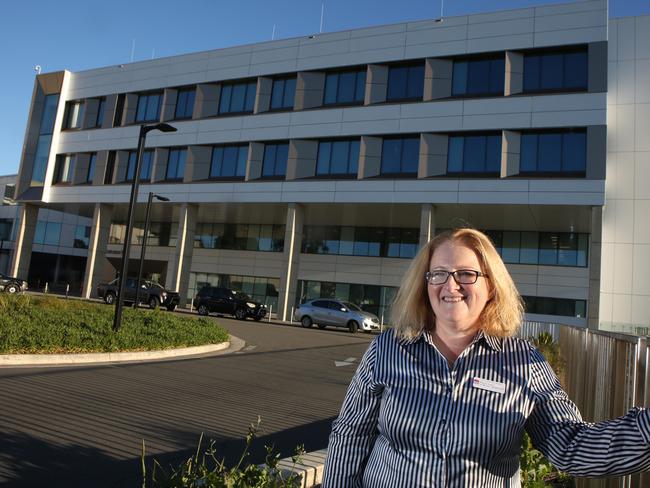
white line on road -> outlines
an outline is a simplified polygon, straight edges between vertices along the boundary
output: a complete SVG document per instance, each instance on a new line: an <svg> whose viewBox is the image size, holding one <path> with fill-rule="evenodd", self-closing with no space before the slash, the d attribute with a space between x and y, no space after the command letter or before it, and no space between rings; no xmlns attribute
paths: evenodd
<svg viewBox="0 0 650 488"><path fill-rule="evenodd" d="M352 365L356 360L356 358L352 357L350 357L342 361L334 361L336 367L342 367Z"/></svg>

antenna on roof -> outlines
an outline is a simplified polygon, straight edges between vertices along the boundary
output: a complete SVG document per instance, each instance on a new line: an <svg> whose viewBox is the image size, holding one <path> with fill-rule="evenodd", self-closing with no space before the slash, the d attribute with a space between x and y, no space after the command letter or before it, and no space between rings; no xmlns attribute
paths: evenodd
<svg viewBox="0 0 650 488"><path fill-rule="evenodd" d="M443 22L443 16L444 0L441 0L440 11L440 17L434 20L436 22Z"/></svg>
<svg viewBox="0 0 650 488"><path fill-rule="evenodd" d="M276 30L276 24L273 25L272 34L272 39L270 40L275 40Z"/></svg>
<svg viewBox="0 0 650 488"><path fill-rule="evenodd" d="M34 65L34 69L37 75L40 75L41 73L41 67L40 65L36 65L35 67Z"/></svg>
<svg viewBox="0 0 650 488"><path fill-rule="evenodd" d="M132 45L130 61L132 62L134 61L135 45L136 41L135 37L132 41Z"/></svg>
<svg viewBox="0 0 650 488"><path fill-rule="evenodd" d="M324 10L325 1L323 0L321 2L321 13L320 24L320 28L319 33L322 33L323 31Z"/></svg>

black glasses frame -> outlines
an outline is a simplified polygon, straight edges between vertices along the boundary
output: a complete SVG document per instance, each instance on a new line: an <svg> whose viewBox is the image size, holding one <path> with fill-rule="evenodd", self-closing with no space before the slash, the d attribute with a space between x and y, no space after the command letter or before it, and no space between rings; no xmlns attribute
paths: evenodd
<svg viewBox="0 0 650 488"><path fill-rule="evenodd" d="M459 285L470 284L475 284L478 280L479 277L488 277L486 274L479 271L468 269L461 269L453 271L438 270L434 273L447 273L447 277L444 281L437 283L430 283L434 272L429 271L425 273L425 279L426 283L433 285L442 285L446 284L450 276L453 276L454 281ZM473 281L459 281L459 277L458 273L472 273L474 277Z"/></svg>

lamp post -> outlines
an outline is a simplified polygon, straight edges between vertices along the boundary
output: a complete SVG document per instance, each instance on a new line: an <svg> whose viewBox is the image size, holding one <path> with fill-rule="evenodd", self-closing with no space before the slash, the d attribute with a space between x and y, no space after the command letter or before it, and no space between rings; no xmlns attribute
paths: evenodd
<svg viewBox="0 0 650 488"><path fill-rule="evenodd" d="M166 123L159 123L150 125L141 125L139 135L137 150L136 165L131 189L130 200L128 209L125 239L122 254L122 265L118 283L118 294L115 307L113 329L115 332L119 331L123 305L123 294L125 286L125 282L128 276L129 250L132 232L134 207L136 203L141 170L141 163L144 151L145 141L147 133L154 130L158 130L162 132L176 132L176 128Z"/></svg>
<svg viewBox="0 0 650 488"><path fill-rule="evenodd" d="M143 268L148 234L150 211L152 202L154 198L163 202L168 202L169 198L165 197L149 192L146 210L144 226L144 232L141 249L141 253L137 278L136 289L136 295L133 307L137 309L139 302L139 296L141 279Z"/></svg>

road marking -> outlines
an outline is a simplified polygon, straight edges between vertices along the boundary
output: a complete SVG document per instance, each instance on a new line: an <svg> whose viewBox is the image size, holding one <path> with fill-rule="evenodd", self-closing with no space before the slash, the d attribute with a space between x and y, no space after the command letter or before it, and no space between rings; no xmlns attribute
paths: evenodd
<svg viewBox="0 0 650 488"><path fill-rule="evenodd" d="M249 346L245 346L242 350L236 352L235 354L241 354L247 352L249 352L257 348L259 346L255 345L247 345Z"/></svg>
<svg viewBox="0 0 650 488"><path fill-rule="evenodd" d="M342 367L352 365L356 360L356 358L352 357L350 357L342 361L334 361L336 367Z"/></svg>

